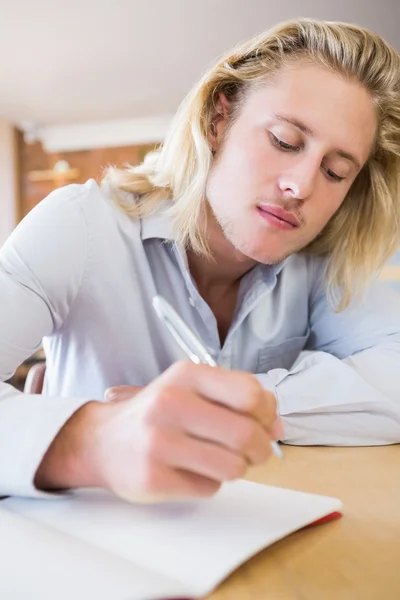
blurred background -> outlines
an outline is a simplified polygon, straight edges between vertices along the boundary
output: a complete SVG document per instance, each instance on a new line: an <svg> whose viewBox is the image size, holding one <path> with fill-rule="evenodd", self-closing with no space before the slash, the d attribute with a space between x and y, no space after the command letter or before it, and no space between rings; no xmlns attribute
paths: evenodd
<svg viewBox="0 0 400 600"><path fill-rule="evenodd" d="M301 16L353 22L374 29L400 52L400 0L279 0L72 0L62 2L55 0L0 0L0 246L23 216L57 186L99 177L106 165L138 164L148 151L162 142L175 110L196 79L220 54L239 42L281 21ZM400 251L382 271L381 278L400 291ZM16 376L18 386L26 374L23 367Z"/></svg>

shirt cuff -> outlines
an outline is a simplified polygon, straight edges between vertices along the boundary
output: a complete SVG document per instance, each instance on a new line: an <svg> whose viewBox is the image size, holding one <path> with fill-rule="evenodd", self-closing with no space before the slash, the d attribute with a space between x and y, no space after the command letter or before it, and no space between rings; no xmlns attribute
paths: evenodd
<svg viewBox="0 0 400 600"><path fill-rule="evenodd" d="M5 384L0 384L0 496L50 497L57 497L58 493L43 492L37 489L33 483L36 472L47 450L59 431L68 420L78 409L90 400L85 398L63 397L24 394Z"/></svg>

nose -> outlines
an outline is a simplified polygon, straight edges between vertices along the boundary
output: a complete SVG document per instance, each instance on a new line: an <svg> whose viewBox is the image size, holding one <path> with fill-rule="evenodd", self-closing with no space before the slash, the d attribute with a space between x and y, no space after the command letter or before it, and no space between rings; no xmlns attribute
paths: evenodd
<svg viewBox="0 0 400 600"><path fill-rule="evenodd" d="M298 160L294 166L292 163L291 167L281 174L278 180L278 185L283 197L288 199L295 198L305 200L311 196L315 188L318 172L319 174L320 163L315 160L309 158L307 159L303 158L302 160Z"/></svg>

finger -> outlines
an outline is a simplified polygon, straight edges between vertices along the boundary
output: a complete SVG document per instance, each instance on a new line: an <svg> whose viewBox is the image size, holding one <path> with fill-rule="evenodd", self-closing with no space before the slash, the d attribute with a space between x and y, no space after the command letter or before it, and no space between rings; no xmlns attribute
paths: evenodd
<svg viewBox="0 0 400 600"><path fill-rule="evenodd" d="M175 384L177 387L194 390L213 401L224 405L234 410L249 414L259 420L262 425L268 429L272 427L277 417L277 403L273 393L263 389L254 375L238 371L232 371L201 364L199 365L189 362L178 362L171 367L153 384L160 387L165 383Z"/></svg>
<svg viewBox="0 0 400 600"><path fill-rule="evenodd" d="M208 498L215 494L221 487L221 483L211 479L190 472L177 469L163 465L153 465L153 475L141 489L132 489L128 487L124 489L113 490L113 492L130 502L152 504L175 501L190 498Z"/></svg>
<svg viewBox="0 0 400 600"><path fill-rule="evenodd" d="M168 482L170 486L177 490L181 497L189 496L202 497L209 497L215 494L221 488L221 483L212 479L191 472L178 469L173 469L170 473L169 481Z"/></svg>
<svg viewBox="0 0 400 600"><path fill-rule="evenodd" d="M150 494L159 501L171 500L192 497L209 497L215 494L221 486L221 483L212 479L191 472L155 464L153 470L153 476L147 485L147 497Z"/></svg>
<svg viewBox="0 0 400 600"><path fill-rule="evenodd" d="M185 434L224 446L245 458L249 464L257 465L263 463L271 455L271 437L260 424L257 420L247 415L238 413L222 405L213 403L189 390L184 390L177 388L164 388L162 396L158 396L149 409L147 417L148 425L159 425L176 429Z"/></svg>
<svg viewBox="0 0 400 600"><path fill-rule="evenodd" d="M275 422L271 431L271 435L274 440L282 440L284 437L284 429L282 420L279 416Z"/></svg>
<svg viewBox="0 0 400 600"><path fill-rule="evenodd" d="M143 388L139 386L124 385L120 386L114 386L107 389L104 394L104 400L111 402L115 401L128 400L135 396Z"/></svg>
<svg viewBox="0 0 400 600"><path fill-rule="evenodd" d="M220 482L236 479L243 477L247 468L247 464L244 458L238 454L212 443L190 437L183 433L164 429L165 430L154 430L149 438L147 452L150 458L173 468L191 472L204 477Z"/></svg>

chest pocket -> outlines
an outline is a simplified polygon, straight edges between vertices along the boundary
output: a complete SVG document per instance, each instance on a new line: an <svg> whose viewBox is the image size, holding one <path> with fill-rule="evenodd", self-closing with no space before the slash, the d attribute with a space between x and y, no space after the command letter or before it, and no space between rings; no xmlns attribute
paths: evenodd
<svg viewBox="0 0 400 600"><path fill-rule="evenodd" d="M265 373L271 369L280 368L290 369L300 353L304 348L309 336L309 331L306 335L297 337L290 338L278 344L268 346L260 350L258 354L258 358L257 373Z"/></svg>

